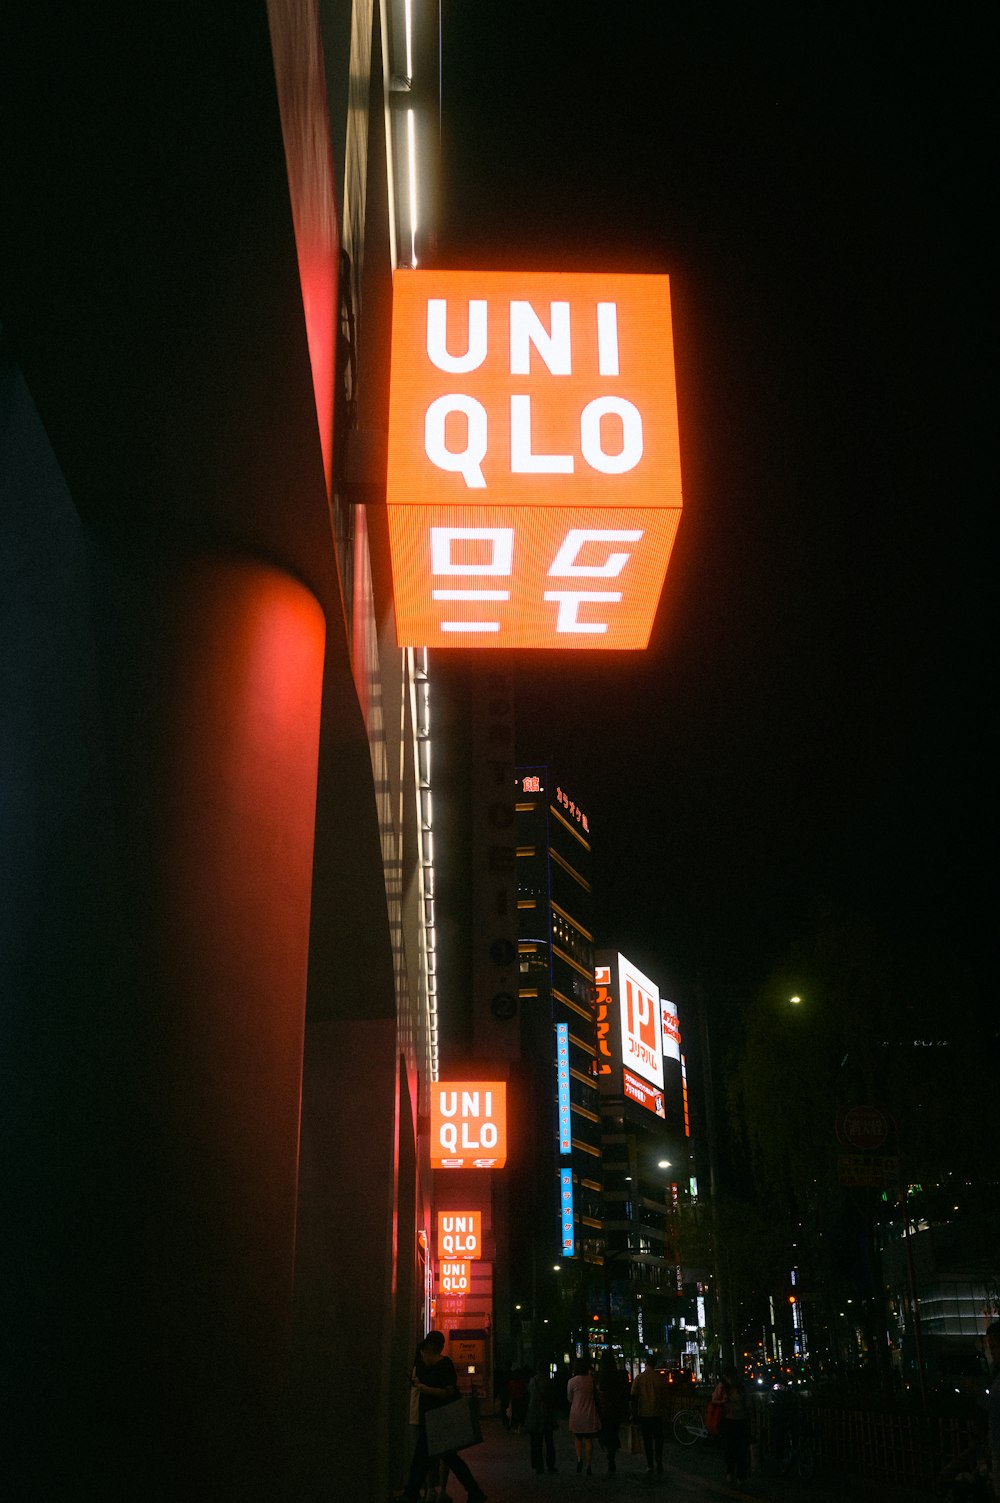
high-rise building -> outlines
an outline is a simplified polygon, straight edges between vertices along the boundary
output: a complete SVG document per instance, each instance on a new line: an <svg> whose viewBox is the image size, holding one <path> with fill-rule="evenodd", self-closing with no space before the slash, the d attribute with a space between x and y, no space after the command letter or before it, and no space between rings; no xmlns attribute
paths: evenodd
<svg viewBox="0 0 1000 1503"><path fill-rule="evenodd" d="M698 1194L691 1151L686 1072L677 1006L660 996L659 986L621 953L601 951L596 964L596 1002L605 1217L605 1315L609 1339L622 1346L627 1356L652 1347L695 1366L705 1306L699 1306L692 1270L685 1267L678 1229L680 1208Z"/></svg>
<svg viewBox="0 0 1000 1503"><path fill-rule="evenodd" d="M586 1326L600 1278L602 1243L601 1119L595 1074L596 1046L593 1000L594 947L589 815L546 766L519 766L516 770L515 822L521 1047L520 1078L534 1132L522 1164L526 1212L511 1229L511 1300L520 1305L523 1342L538 1354ZM509 1189L513 1201L518 1189L513 1180Z"/></svg>

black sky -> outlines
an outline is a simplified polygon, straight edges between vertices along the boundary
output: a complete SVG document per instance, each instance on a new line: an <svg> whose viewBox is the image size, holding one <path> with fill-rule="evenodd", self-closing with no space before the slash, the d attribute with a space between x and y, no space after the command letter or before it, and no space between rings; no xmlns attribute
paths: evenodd
<svg viewBox="0 0 1000 1503"><path fill-rule="evenodd" d="M710 988L750 988L827 904L875 924L898 949L907 984L946 1008L982 1000L989 919L986 844L989 701L982 558L990 506L977 461L975 416L983 374L983 288L974 247L983 233L976 58L985 38L903 6L789 7L444 3L443 22L442 220L437 265L667 271L671 275L686 510L648 653L522 654L517 661L518 750L523 761L549 761L590 813L598 878L598 942L623 948L680 997L699 972Z"/></svg>

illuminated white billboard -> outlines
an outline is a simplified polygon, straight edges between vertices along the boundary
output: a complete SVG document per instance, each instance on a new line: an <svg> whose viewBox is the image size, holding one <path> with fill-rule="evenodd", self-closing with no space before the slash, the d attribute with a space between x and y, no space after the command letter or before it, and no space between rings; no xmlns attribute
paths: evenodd
<svg viewBox="0 0 1000 1503"><path fill-rule="evenodd" d="M641 972L636 966L619 953L617 959L618 999L620 1020L624 1094L662 1117L664 1113L663 1097L664 1083L662 1044L662 1023L658 986Z"/></svg>
<svg viewBox="0 0 1000 1503"><path fill-rule="evenodd" d="M623 1095L661 1118L665 1118L663 1044L664 1019L657 986L619 952L601 952L595 970L595 999L594 1004L597 1050L594 1071L599 1090L606 1095Z"/></svg>
<svg viewBox="0 0 1000 1503"><path fill-rule="evenodd" d="M662 1048L664 1056L680 1062L681 1056L681 1036L677 1005L661 997L662 1027Z"/></svg>

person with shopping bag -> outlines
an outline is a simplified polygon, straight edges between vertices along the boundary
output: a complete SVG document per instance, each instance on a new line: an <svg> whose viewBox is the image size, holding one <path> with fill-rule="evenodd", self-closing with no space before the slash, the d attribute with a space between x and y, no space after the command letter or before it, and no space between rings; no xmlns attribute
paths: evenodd
<svg viewBox="0 0 1000 1503"><path fill-rule="evenodd" d="M468 1503L485 1503L486 1495L457 1449L443 1449L437 1432L446 1428L442 1423L452 1418L456 1419L454 1445L471 1443L459 1434L465 1415L458 1412L457 1374L453 1362L444 1353L445 1337L441 1331L430 1331L419 1346L410 1383L418 1395L418 1435L409 1474L401 1496L405 1503L415 1503L430 1468L432 1455L439 1455L451 1473L466 1489ZM436 1417L430 1427L435 1433L429 1434L428 1418L431 1414ZM454 1415L440 1412L454 1406Z"/></svg>

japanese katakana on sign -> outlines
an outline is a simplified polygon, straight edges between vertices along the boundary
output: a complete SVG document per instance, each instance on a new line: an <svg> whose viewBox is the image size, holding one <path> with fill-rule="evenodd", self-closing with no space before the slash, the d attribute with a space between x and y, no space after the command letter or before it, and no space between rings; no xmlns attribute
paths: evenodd
<svg viewBox="0 0 1000 1503"><path fill-rule="evenodd" d="M681 514L681 489L668 280L667 276L399 271L394 278L387 496L398 641L410 646L645 648Z"/></svg>
<svg viewBox="0 0 1000 1503"><path fill-rule="evenodd" d="M463 1082L436 1082L431 1084L431 1167L437 1169L464 1168L500 1168L506 1163L506 1082Z"/></svg>

